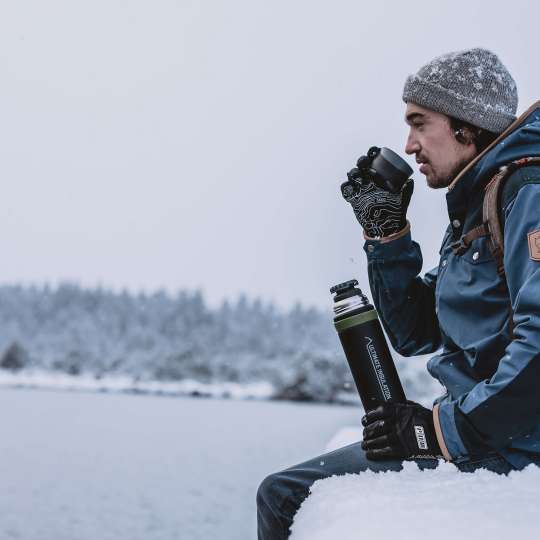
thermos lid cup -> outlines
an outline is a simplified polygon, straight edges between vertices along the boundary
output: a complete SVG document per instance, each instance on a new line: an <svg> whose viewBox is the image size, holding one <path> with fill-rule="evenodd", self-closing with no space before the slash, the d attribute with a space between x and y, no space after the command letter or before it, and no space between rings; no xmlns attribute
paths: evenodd
<svg viewBox="0 0 540 540"><path fill-rule="evenodd" d="M382 187L394 193L399 192L404 184L413 173L412 169L405 160L404 160L397 154L388 148L382 147L379 152L374 158L370 167L375 175L375 182L382 185Z"/></svg>

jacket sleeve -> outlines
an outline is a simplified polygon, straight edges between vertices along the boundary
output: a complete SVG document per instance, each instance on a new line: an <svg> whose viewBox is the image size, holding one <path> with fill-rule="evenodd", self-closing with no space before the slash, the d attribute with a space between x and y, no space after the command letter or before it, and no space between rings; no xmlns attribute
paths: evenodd
<svg viewBox="0 0 540 540"><path fill-rule="evenodd" d="M422 257L419 245L411 240L410 227L408 223L406 228L388 239L377 240L367 238L364 248L368 259L368 275L373 299L382 323L394 349L404 356L409 356L434 352L441 347L441 336L435 306L435 290L437 275L437 269L427 272L423 278L419 276L422 265Z"/></svg>
<svg viewBox="0 0 540 540"><path fill-rule="evenodd" d="M441 401L434 411L435 426L439 426L438 437L448 451L447 459L455 459L465 455L482 453L490 449L502 449L511 445L512 439L527 435L540 423L540 214L540 184L531 184L523 186L505 211L505 224L504 239L505 245L504 264L508 287L513 310L514 339L509 343L494 375L474 386L471 390L454 401Z"/></svg>

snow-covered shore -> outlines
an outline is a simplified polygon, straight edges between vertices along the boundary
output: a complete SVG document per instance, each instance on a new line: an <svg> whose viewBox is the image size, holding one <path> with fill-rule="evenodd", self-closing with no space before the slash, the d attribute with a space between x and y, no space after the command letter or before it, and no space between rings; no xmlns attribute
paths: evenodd
<svg viewBox="0 0 540 540"><path fill-rule="evenodd" d="M171 396L182 396L227 399L267 400L282 399L274 385L266 381L238 383L234 382L226 382L204 383L189 379L171 382L163 381L141 380L128 376L116 376L110 375L99 378L92 375L70 375L62 373L39 370L25 370L16 373L0 369L0 388L28 388L65 391L143 394ZM361 407L358 395L344 391L335 395L334 403L342 405L357 405Z"/></svg>
<svg viewBox="0 0 540 540"><path fill-rule="evenodd" d="M184 380L176 382L148 381L141 381L127 376L123 377L110 376L102 378L96 378L92 376L78 375L74 376L58 373L50 373L42 371L32 371L16 373L0 370L0 387L15 388L32 388L71 391L91 392L130 393L175 396L191 396L242 399L256 399L263 400L272 398L275 391L273 386L266 382L240 384L229 382L206 384L191 380Z"/></svg>

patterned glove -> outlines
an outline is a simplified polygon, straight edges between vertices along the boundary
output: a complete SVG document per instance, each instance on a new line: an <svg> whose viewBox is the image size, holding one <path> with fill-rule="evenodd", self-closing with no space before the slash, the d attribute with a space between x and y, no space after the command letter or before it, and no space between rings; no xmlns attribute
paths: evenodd
<svg viewBox="0 0 540 540"><path fill-rule="evenodd" d="M375 238L388 236L401 230L406 226L406 213L414 188L414 183L412 179L407 180L399 193L392 193L381 188L370 178L369 168L373 159L377 154L378 148L374 147L368 151L368 155L360 157L357 163L357 167L348 172L348 180L341 185L341 191L345 200L351 204L357 219L364 229L367 236Z"/></svg>
<svg viewBox="0 0 540 540"><path fill-rule="evenodd" d="M407 401L402 403L388 402L367 413L361 420L364 427L362 447L366 452L366 457L373 460L395 458L399 459L416 458L443 458L442 453L436 437L432 415L432 411L412 401Z"/></svg>

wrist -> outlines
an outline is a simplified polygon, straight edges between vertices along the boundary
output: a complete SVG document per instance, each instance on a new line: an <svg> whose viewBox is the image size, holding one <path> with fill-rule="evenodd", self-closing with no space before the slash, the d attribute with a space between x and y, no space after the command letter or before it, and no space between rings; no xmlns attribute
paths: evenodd
<svg viewBox="0 0 540 540"><path fill-rule="evenodd" d="M364 229L364 239L373 241L374 240L379 241L382 243L386 243L391 242L400 238L406 235L410 230L410 223L407 219L406 224L403 228L398 231L387 236L381 237L372 237L368 236Z"/></svg>

